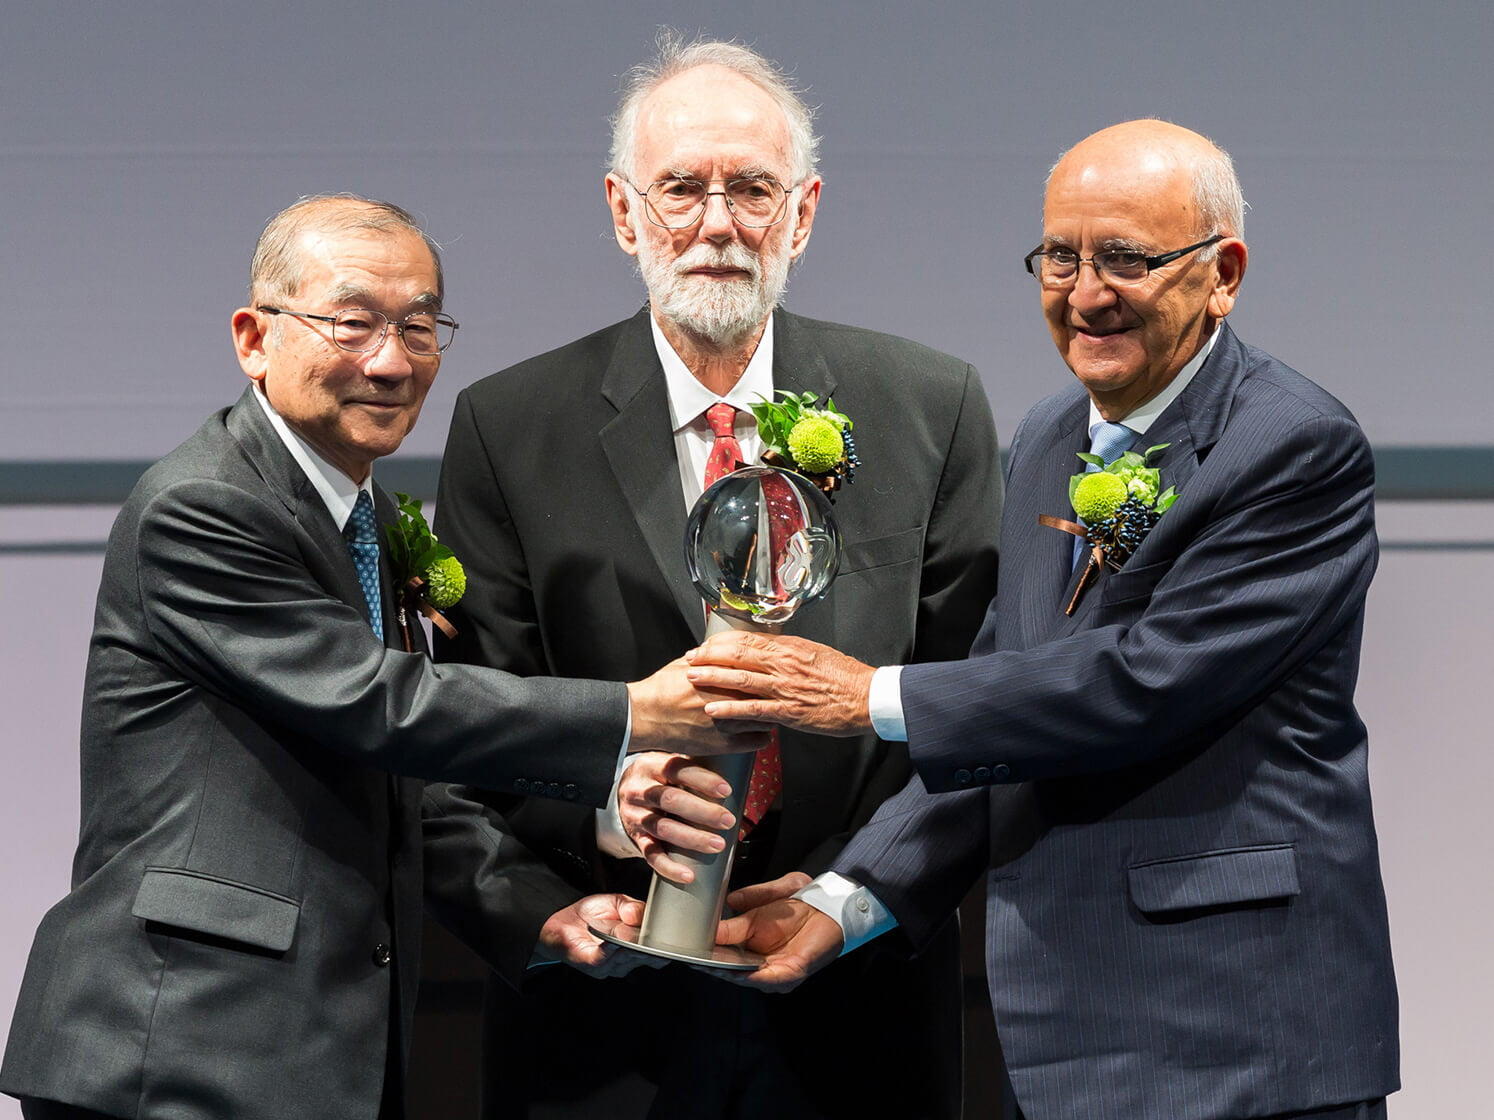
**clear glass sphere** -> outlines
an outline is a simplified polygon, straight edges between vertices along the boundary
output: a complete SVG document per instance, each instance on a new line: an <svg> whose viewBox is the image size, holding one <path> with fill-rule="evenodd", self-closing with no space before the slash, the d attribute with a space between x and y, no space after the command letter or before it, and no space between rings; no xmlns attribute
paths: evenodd
<svg viewBox="0 0 1494 1120"><path fill-rule="evenodd" d="M704 598L715 609L736 618L767 625L785 623L801 605L824 594L837 573L842 543L829 501L814 484L795 472L755 465L726 475L706 490L692 509L686 528L685 551L689 574Z"/></svg>

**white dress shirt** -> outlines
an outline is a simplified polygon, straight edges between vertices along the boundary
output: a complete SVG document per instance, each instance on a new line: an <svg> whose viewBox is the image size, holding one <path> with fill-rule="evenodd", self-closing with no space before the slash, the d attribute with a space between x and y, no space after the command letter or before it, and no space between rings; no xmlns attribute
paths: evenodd
<svg viewBox="0 0 1494 1120"><path fill-rule="evenodd" d="M795 895L834 919L841 925L846 938L842 954L897 926L895 918L869 890L834 872L826 872ZM874 732L886 741L907 741L907 734L900 689L901 666L884 666L875 671L869 688L868 709ZM1118 421L1140 435L1144 434L1163 412L1186 388L1211 352L1217 338L1217 326L1208 340L1163 390ZM1092 438L1096 427L1105 421L1092 399L1089 406L1089 429Z"/></svg>
<svg viewBox="0 0 1494 1120"><path fill-rule="evenodd" d="M703 491L704 473L715 438L705 415L708 409L722 400L737 408L734 429L745 463L757 462L763 448L750 407L755 402L773 399L773 319L770 315L760 340L743 373L724 396L717 396L698 380L679 357L651 313L650 323L657 354L664 372L677 463L679 467L682 498L686 510L692 507ZM616 858L641 858L641 854L623 828L617 806L617 787L631 756L622 756L606 807L596 811L597 842L601 851Z"/></svg>
<svg viewBox="0 0 1494 1120"><path fill-rule="evenodd" d="M373 498L372 467L360 485L324 458L280 416L268 400L260 383L255 382L254 395L280 439L314 487L340 531L345 529L360 491L368 493L372 502Z"/></svg>

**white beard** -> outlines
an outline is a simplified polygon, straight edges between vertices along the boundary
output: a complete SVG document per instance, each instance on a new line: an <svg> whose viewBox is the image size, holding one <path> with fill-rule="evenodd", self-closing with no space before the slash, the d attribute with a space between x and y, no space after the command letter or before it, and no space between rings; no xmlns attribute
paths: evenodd
<svg viewBox="0 0 1494 1120"><path fill-rule="evenodd" d="M719 346L736 344L757 330L782 299L787 286L790 259L787 252L765 240L762 252L756 254L738 241L719 246L697 245L675 259L666 259L656 249L647 230L637 230L638 266L656 312L684 330ZM690 270L702 267L720 267L744 270L746 279L721 280L688 275Z"/></svg>

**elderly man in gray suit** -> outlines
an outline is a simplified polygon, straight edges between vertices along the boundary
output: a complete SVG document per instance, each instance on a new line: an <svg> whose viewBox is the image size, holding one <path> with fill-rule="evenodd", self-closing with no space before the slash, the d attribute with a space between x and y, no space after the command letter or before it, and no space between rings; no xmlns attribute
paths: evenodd
<svg viewBox="0 0 1494 1120"><path fill-rule="evenodd" d="M711 640L696 657L698 682L752 692L767 699L713 703L706 711L846 734L869 725L907 742L917 775L843 851L823 880L732 921L723 934L774 954L753 982L787 986L867 937L892 927L916 946L984 868L989 892L988 956L991 996L1017 1102L1028 1120L1234 1120L1248 1117L1383 1118L1386 1095L1398 1087L1397 1003L1367 777L1365 730L1352 705L1367 588L1375 565L1372 457L1363 433L1341 403L1278 360L1241 342L1225 324L1246 267L1242 197L1228 156L1200 135L1160 121L1135 121L1098 132L1061 157L1047 183L1042 244L1028 258L1054 340L1080 383L1037 405L1018 429L1009 463L1000 584L968 661L875 669L818 646L751 636ZM1125 560L1094 575L1091 552L1039 517L1067 514L1067 482L1087 445L1103 461L1164 444L1154 463L1178 496Z"/></svg>
<svg viewBox="0 0 1494 1120"><path fill-rule="evenodd" d="M448 824L422 805L423 779L451 779L602 806L623 750L714 750L760 744L762 736L723 737L673 664L635 685L576 680L522 680L488 669L433 665L422 650L403 651L380 526L395 519L392 501L372 481L372 460L394 451L414 423L456 326L445 313L437 248L399 207L343 196L303 200L269 222L253 260L250 303L231 317L237 358L254 385L141 478L110 534L88 663L82 725L82 820L71 893L46 915L35 940L6 1050L0 1089L22 1098L25 1116L361 1120L402 1115L400 1084L417 983L422 884L422 811L429 816L424 856L438 865L457 828L485 827L461 931L511 979L537 954L603 973L625 970L585 930L586 917L613 912L622 896L582 898L540 875L508 868L513 842L483 823Z"/></svg>

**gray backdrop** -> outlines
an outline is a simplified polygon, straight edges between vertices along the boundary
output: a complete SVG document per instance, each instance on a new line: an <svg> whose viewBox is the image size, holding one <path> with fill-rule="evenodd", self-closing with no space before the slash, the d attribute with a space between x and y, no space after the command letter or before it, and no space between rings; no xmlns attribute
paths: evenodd
<svg viewBox="0 0 1494 1120"><path fill-rule="evenodd" d="M1407 1091L1397 1099L1397 1118L1471 1115L1490 1049L1489 838L1480 821L1494 778L1480 692L1494 616L1487 604L1494 490L1487 229L1491 175L1489 66L1494 20L1487 2L1406 5L1358 2L1206 4L1140 0L1128 5L849 2L784 6L618 2L535 6L466 3L4 3L0 8L0 296L0 504L0 657L9 697L1 819L0 1024L5 1022L39 914L63 892L77 823L76 730L83 654L110 505L80 505L128 482L128 466L166 452L245 384L229 352L227 314L242 301L251 243L268 215L304 192L353 189L413 207L447 248L449 309L464 325L407 450L412 458L438 456L455 392L479 376L631 313L643 293L611 239L599 182L617 76L646 52L658 23L746 39L795 70L819 108L826 187L812 246L789 291L796 311L904 334L973 360L983 372L1004 441L1027 406L1065 381L1019 259L1037 240L1042 177L1058 151L1098 127L1137 115L1164 116L1208 133L1234 152L1250 203L1251 265L1234 323L1241 334L1316 378L1356 411L1376 445L1390 497L1463 497L1458 503L1384 503L1385 561L1373 592L1361 701L1367 715L1403 1004ZM39 477L50 480L49 505L33 504Z"/></svg>

